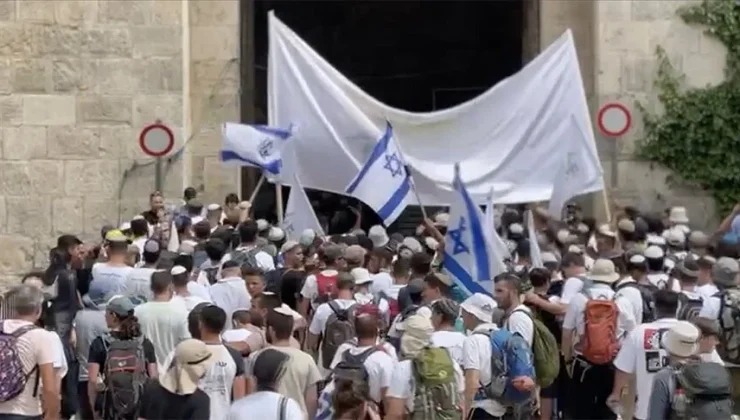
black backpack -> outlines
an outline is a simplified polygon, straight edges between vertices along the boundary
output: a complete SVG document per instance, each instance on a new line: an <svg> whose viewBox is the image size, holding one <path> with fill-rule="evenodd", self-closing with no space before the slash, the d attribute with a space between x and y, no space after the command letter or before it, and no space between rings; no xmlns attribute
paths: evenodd
<svg viewBox="0 0 740 420"><path fill-rule="evenodd" d="M132 340L120 340L113 337L108 337L107 344L107 354L103 372L106 391L110 396L104 400L110 405L104 407L105 418L120 419L137 418L143 389L147 379L146 361L143 346L143 338L139 337Z"/></svg>
<svg viewBox="0 0 740 420"><path fill-rule="evenodd" d="M697 318L698 318L702 308L703 302L701 298L692 299L684 293L679 293L679 307L677 313L677 319L685 321L693 322Z"/></svg>
<svg viewBox="0 0 740 420"><path fill-rule="evenodd" d="M241 268L247 267L254 269L261 269L255 256L261 251L261 247L256 247L248 250L239 249L233 251L230 255L230 259L237 262Z"/></svg>
<svg viewBox="0 0 740 420"><path fill-rule="evenodd" d="M631 281L619 285L615 290L616 293L626 287L633 287L639 290L642 298L642 316L643 314L642 322L645 323L656 321L656 313L654 299L654 294L660 289L652 284L643 284Z"/></svg>
<svg viewBox="0 0 740 420"><path fill-rule="evenodd" d="M349 348L343 353L340 361L335 367L332 372L332 378L338 380L345 380L343 379L354 381L367 382L369 376L364 364L368 357L378 351L383 351L380 346L372 347L358 354L352 354Z"/></svg>

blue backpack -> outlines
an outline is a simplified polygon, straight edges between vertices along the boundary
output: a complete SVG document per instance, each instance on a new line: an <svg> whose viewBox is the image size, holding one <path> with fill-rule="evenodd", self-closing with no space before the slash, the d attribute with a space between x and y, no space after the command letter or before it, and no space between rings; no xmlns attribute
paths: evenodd
<svg viewBox="0 0 740 420"><path fill-rule="evenodd" d="M483 386L486 397L502 402L511 403L519 403L529 401L533 392L524 392L517 390L511 382L515 378L524 376L536 379L533 354L529 345L522 337L505 329L499 329L494 331L478 333L487 335L490 339L492 352L491 359L491 383Z"/></svg>

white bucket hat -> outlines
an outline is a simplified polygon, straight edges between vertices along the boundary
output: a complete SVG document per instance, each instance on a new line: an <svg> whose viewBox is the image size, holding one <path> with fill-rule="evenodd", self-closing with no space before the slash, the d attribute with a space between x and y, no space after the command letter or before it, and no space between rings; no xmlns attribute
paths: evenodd
<svg viewBox="0 0 740 420"><path fill-rule="evenodd" d="M679 321L671 329L664 333L661 339L661 345L671 354L680 357L690 357L696 354L699 348L700 330L691 323L686 321Z"/></svg>
<svg viewBox="0 0 740 420"><path fill-rule="evenodd" d="M205 375L210 367L215 361L212 352L204 342L196 339L189 339L179 343L176 347L173 360L171 365L167 367L167 371L160 375L159 381L163 388L173 393L181 395L186 395L193 394L198 387L198 383Z"/></svg>
<svg viewBox="0 0 740 420"><path fill-rule="evenodd" d="M356 285L361 285L374 282L368 270L364 268L359 267L357 268L353 268L350 272L354 279Z"/></svg>
<svg viewBox="0 0 740 420"><path fill-rule="evenodd" d="M685 224L689 223L689 219L687 215L687 209L684 207L674 207L670 209L669 217L669 221L672 223L681 224Z"/></svg>
<svg viewBox="0 0 740 420"><path fill-rule="evenodd" d="M594 263L587 277L595 281L606 283L614 283L619 279L619 275L616 271L614 263L610 260L606 259L597 259Z"/></svg>
<svg viewBox="0 0 740 420"><path fill-rule="evenodd" d="M481 293L475 293L464 301L460 306L465 311L469 313L482 322L486 322L488 323L492 322L494 312L497 307L496 302L491 297Z"/></svg>

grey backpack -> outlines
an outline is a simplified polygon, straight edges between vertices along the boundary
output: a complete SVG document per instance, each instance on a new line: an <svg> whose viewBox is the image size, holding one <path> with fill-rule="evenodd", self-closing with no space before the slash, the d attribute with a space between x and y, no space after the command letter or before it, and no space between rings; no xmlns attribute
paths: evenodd
<svg viewBox="0 0 740 420"><path fill-rule="evenodd" d="M731 379L727 370L722 365L713 362L693 361L675 368L674 380L675 388L671 405L672 413L671 417L675 419L700 420L706 419L719 420L730 420L733 412L732 389Z"/></svg>
<svg viewBox="0 0 740 420"><path fill-rule="evenodd" d="M729 289L714 295L720 299L719 323L720 325L720 345L716 348L723 361L735 364L740 364L740 290L736 289Z"/></svg>
<svg viewBox="0 0 740 420"><path fill-rule="evenodd" d="M343 310L334 299L327 303L332 311L327 320L325 330L322 339L321 344L322 364L324 368L329 369L332 361L336 353L339 346L355 338L354 319L354 305Z"/></svg>
<svg viewBox="0 0 740 420"><path fill-rule="evenodd" d="M246 267L256 269L260 269L256 256L262 249L260 247L256 247L248 250L238 249L233 251L230 255L230 259L239 263L239 267Z"/></svg>

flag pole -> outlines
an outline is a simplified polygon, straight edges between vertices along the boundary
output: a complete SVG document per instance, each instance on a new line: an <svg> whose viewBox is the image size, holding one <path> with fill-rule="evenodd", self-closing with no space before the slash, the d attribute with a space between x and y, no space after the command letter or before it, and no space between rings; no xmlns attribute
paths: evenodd
<svg viewBox="0 0 740 420"><path fill-rule="evenodd" d="M428 215L422 202L412 175L410 169L409 165L405 165L405 170L409 178L409 182L412 190L421 209L422 215L424 219L428 219Z"/></svg>
<svg viewBox="0 0 740 420"><path fill-rule="evenodd" d="M264 172L262 172L260 177L251 194L249 198L249 203L253 203L259 191L264 183L265 179Z"/></svg>
<svg viewBox="0 0 740 420"><path fill-rule="evenodd" d="M276 194L276 199L277 211L278 223L282 226L284 219L284 208L283 203L282 184L278 181L275 182Z"/></svg>

